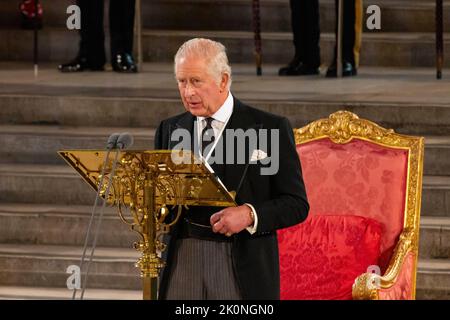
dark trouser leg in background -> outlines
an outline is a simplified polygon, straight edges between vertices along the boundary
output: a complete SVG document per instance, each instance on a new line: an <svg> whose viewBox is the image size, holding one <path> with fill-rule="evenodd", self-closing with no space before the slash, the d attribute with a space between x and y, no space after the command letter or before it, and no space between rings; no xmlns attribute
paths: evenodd
<svg viewBox="0 0 450 320"><path fill-rule="evenodd" d="M320 28L319 5L318 0L291 0L290 2L292 14L292 26L296 55L298 54L302 62L313 67L318 68L320 65L320 49L319 45L320 35Z"/></svg>
<svg viewBox="0 0 450 320"><path fill-rule="evenodd" d="M319 5L318 0L290 0L291 16L291 23L293 35L293 39L295 50L295 54L294 58L287 66L280 69L279 75L297 75L318 74L318 68L320 65L320 46L319 48L320 32Z"/></svg>
<svg viewBox="0 0 450 320"><path fill-rule="evenodd" d="M80 56L86 57L89 64L93 66L103 66L106 60L105 55L104 38L105 40L103 25L104 0L77 0L77 4L79 5L81 12L81 28L80 33L81 37L80 44Z"/></svg>
<svg viewBox="0 0 450 320"><path fill-rule="evenodd" d="M137 70L132 54L133 48L134 23L135 15L135 0L110 0L110 7L109 12L111 44L111 58L114 71L125 72L136 72Z"/></svg>
<svg viewBox="0 0 450 320"><path fill-rule="evenodd" d="M133 49L134 20L135 18L135 0L110 0L109 18L110 24L111 46L111 56L122 53L132 53Z"/></svg>
<svg viewBox="0 0 450 320"><path fill-rule="evenodd" d="M77 0L76 4L80 7L81 17L81 24L79 50L76 58L69 62L58 66L58 69L62 72L78 72L86 70L103 70L106 58L104 44L103 16L104 4L103 0Z"/></svg>
<svg viewBox="0 0 450 320"><path fill-rule="evenodd" d="M343 75L346 76L356 75L359 62L359 55L362 25L362 0L343 0L343 24L342 47L343 69ZM337 49L335 45L333 61L327 72L327 77L336 77L336 63ZM338 4L338 0L335 0L336 23L335 28L336 36L337 34Z"/></svg>

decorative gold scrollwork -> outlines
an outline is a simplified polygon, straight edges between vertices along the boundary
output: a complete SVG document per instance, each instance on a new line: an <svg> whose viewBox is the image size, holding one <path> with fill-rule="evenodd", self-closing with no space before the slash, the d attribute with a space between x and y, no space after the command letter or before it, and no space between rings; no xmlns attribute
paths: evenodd
<svg viewBox="0 0 450 320"><path fill-rule="evenodd" d="M106 187L110 181L111 186L107 201L111 205L117 206L120 219L140 236L133 246L143 254L136 264L140 269L143 280L143 294L145 299L156 297L154 287L158 274L164 263L160 257L162 252L166 249L163 238L178 221L184 209L191 205L231 206L236 205L234 199L213 177L205 165L190 152L182 151L157 150L153 151L118 151L119 153L97 150L67 150L58 152L70 166L74 168L93 189L97 191L102 178L100 174L103 170L103 163L105 163L103 182L99 194L104 197L106 193ZM112 167L116 167L115 176L111 178Z"/></svg>
<svg viewBox="0 0 450 320"><path fill-rule="evenodd" d="M356 114L346 111L339 111L330 115L328 119L322 119L315 121L304 127L296 130L295 135L297 141L313 140L324 137L329 137L333 142L341 144L348 143L352 138L356 136L364 139L378 141L391 145L395 145L400 141L392 129L385 129L370 121L359 118Z"/></svg>
<svg viewBox="0 0 450 320"><path fill-rule="evenodd" d="M379 278L375 275L367 273L363 274L356 279L353 289L353 297L359 299L378 299L378 290L373 288L371 284L374 280L380 281L381 288L388 288L393 285L400 272L402 264L408 252L414 251L416 261L418 254L419 233L418 235L420 214L421 192L423 169L424 138L399 134L390 129L386 129L373 122L359 118L356 114L346 111L337 111L327 118L315 121L300 129L294 129L294 133L296 144L302 144L321 139L328 138L335 143L343 144L349 143L352 139L359 139L369 141L387 147L408 150L408 175L407 179L404 220L404 228L385 274Z"/></svg>

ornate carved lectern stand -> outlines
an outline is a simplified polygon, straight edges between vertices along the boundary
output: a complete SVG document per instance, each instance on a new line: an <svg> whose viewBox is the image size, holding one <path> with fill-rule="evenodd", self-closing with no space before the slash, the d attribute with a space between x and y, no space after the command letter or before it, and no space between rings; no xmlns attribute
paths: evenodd
<svg viewBox="0 0 450 320"><path fill-rule="evenodd" d="M222 183L208 170L204 164L189 151L178 151L158 150L156 151L119 151L115 174L111 177L115 152L111 152L106 163L103 186L100 191L100 196L105 197L106 185L111 181L111 191L107 198L108 203L117 207L120 219L140 235L140 240L133 245L142 255L135 265L140 268L143 281L143 299L150 300L157 299L157 286L159 273L165 263L159 256L166 248L162 238L178 220L184 207L201 205L206 206L235 206L234 195L226 190ZM75 150L58 152L69 165L75 169L89 185L97 191L100 179L106 151L102 150Z"/></svg>

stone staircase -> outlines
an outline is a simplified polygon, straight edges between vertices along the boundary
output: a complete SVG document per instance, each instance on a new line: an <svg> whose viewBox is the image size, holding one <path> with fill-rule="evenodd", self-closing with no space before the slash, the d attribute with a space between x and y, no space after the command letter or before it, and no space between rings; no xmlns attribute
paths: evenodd
<svg viewBox="0 0 450 320"><path fill-rule="evenodd" d="M214 38L224 43L229 49L230 60L236 63L253 63L253 37L251 21L251 6L247 0L221 0L217 1L199 0L153 0L142 1L143 29L143 44L144 60L151 62L171 61L180 43L190 38L198 36ZM435 65L434 19L434 0L377 0L364 2L365 7L374 3L381 8L381 30L373 31L365 29L361 55L361 65L421 67ZM286 64L293 57L293 50L288 0L261 0L261 23L264 63ZM44 28L40 33L40 56L42 61L62 62L73 58L78 46L78 32L66 29L66 8L74 2L70 0L42 0L45 12ZM20 21L15 1L0 4L0 38L4 39L0 45L0 60L32 60L33 32L18 29ZM320 1L322 62L327 65L331 61L334 44L334 0ZM444 30L450 30L450 1L444 1ZM445 53L450 51L450 35L445 33ZM450 64L450 55L444 55L444 65ZM368 17L364 10L364 22Z"/></svg>
<svg viewBox="0 0 450 320"><path fill-rule="evenodd" d="M64 83L54 69L54 63L72 58L76 51L78 39L76 32L65 30L65 8L73 2L67 0L42 0L45 11L45 26L41 33L41 60L53 63L46 70L47 77L39 81L27 80L28 71L16 72L10 80L0 80L0 299L69 299L72 293L65 288L68 275L65 269L72 264L78 264L95 194L55 153L60 149L101 148L111 132L129 131L135 136L135 149L153 148L154 129L162 119L180 112L181 108L169 65L145 67L151 75L108 75L108 85L99 85L105 75L89 73L79 76L68 75ZM213 2L202 0L143 0L145 61L167 62L183 40L195 36L210 36L224 42L229 48L231 63L248 63L235 68L235 88L238 96L259 108L288 117L295 128L344 108L402 133L426 136L417 298L422 299L450 299L450 160L450 105L430 100L425 103L394 99L390 102L351 100L351 92L339 98L321 95L296 94L294 88L289 92L259 92L256 87L271 81L281 81L276 75L257 82L248 70L253 70L250 2L242 0L222 0ZM434 65L434 1L394 1L384 0L366 4L378 4L382 9L382 31L364 33L362 65L417 67ZM133 265L139 255L130 247L136 237L119 219L114 210L108 210L103 221L95 257L92 265L87 299L139 299L141 286L138 271ZM285 64L292 56L288 0L261 0L264 63ZM1 2L0 7L0 60L25 61L31 58L31 32L17 29L16 4ZM323 63L329 63L333 44L333 1L321 1ZM434 83L420 82L421 86L433 87ZM450 10L450 2L445 2L446 15ZM277 68L264 68L274 75ZM384 80L385 73L380 71L377 76ZM396 75L385 78L393 81L397 79ZM450 25L447 17L446 31ZM446 66L450 63L446 54Z"/></svg>

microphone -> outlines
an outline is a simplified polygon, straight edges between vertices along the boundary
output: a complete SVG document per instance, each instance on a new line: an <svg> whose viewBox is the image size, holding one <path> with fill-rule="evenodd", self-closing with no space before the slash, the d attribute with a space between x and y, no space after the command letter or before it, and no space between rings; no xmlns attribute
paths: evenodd
<svg viewBox="0 0 450 320"><path fill-rule="evenodd" d="M95 218L97 205L100 198L100 192L102 189L106 166L110 154L113 149L115 149L115 156L112 168L103 201L95 232L90 254L87 264L85 276L80 299L83 299L86 288L89 272L90 265L94 255L98 236L103 216L105 206L108 198L111 185L115 171L119 153L119 150L125 149L131 146L134 141L133 136L129 133L113 133L108 138L106 146L107 152L105 156L100 176L101 176L96 196L89 223L88 229L86 234L84 246L80 264L80 270L82 273L82 268L84 263L91 232L92 225ZM75 288L73 292L72 299L75 299L77 289Z"/></svg>
<svg viewBox="0 0 450 320"><path fill-rule="evenodd" d="M120 133L114 133L110 135L107 141L106 149L109 150L110 150L116 147L117 142L120 135Z"/></svg>
<svg viewBox="0 0 450 320"><path fill-rule="evenodd" d="M126 132L124 132L119 135L117 139L116 147L121 150L126 149L132 146L134 142L134 138L133 137L130 133Z"/></svg>

